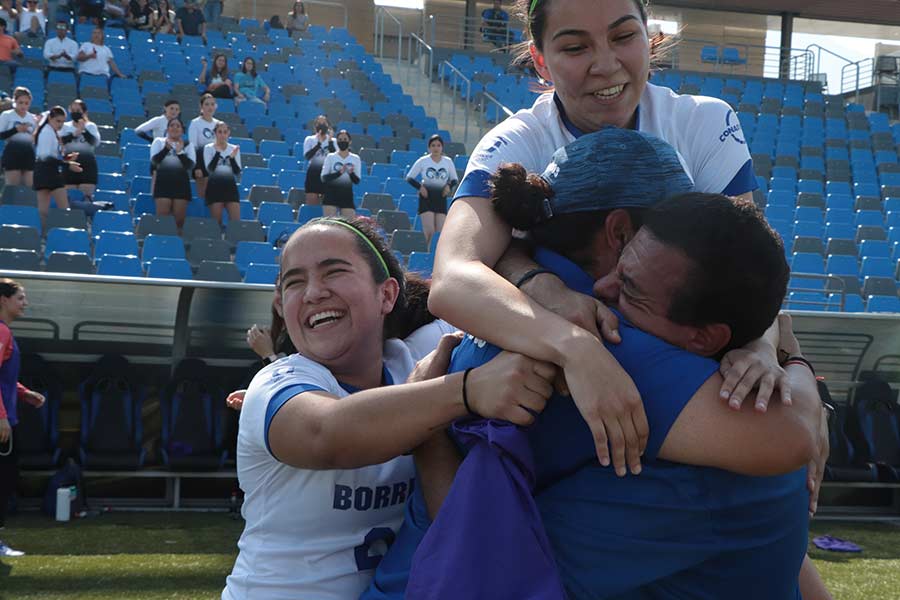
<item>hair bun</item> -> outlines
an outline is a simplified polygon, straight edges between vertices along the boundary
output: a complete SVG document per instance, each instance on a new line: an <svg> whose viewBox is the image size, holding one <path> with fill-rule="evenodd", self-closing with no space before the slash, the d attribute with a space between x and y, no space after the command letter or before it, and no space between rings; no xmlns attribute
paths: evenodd
<svg viewBox="0 0 900 600"><path fill-rule="evenodd" d="M490 180L492 204L500 217L515 229L529 230L544 219L544 201L554 194L547 182L538 175L527 171L520 163L502 163Z"/></svg>

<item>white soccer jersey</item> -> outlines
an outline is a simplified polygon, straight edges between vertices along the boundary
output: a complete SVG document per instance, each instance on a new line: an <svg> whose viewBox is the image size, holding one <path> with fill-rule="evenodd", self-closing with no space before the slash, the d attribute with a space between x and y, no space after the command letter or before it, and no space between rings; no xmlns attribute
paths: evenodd
<svg viewBox="0 0 900 600"><path fill-rule="evenodd" d="M669 89L648 83L639 103L639 130L662 139L674 147L698 192L723 193L751 158L736 115L726 102L710 97L676 94ZM528 171L541 173L548 164L555 150L573 141L576 136L567 129L553 95L548 93L539 96L531 108L521 110L498 125L482 138L471 155L464 177L456 193L456 197L476 196L488 198L487 179L504 161L521 163ZM729 192L735 194L751 191L752 187Z"/></svg>
<svg viewBox="0 0 900 600"><path fill-rule="evenodd" d="M321 168L325 158L329 152L335 151L337 147L335 139L331 138L321 145L316 152L308 161L308 168ZM304 138L303 149L304 156L319 143L318 135L311 135Z"/></svg>
<svg viewBox="0 0 900 600"><path fill-rule="evenodd" d="M267 427L278 408L288 399L307 390L322 390L339 398L349 395L326 368L296 353L272 363L257 374L246 393L241 413L237 449L238 478L245 495L242 512L247 524L238 543L240 553L222 595L223 600L344 600L357 598L370 582L374 569L402 522L405 501L413 486L414 470L411 456L402 456L381 464L350 470L311 470L294 468L275 460L267 444ZM384 347L384 366L394 383L403 383L418 359L401 340L387 340ZM434 349L442 331L438 325L430 325L430 349ZM420 351L429 345L420 343Z"/></svg>
<svg viewBox="0 0 900 600"><path fill-rule="evenodd" d="M458 181L458 176L452 161L449 157L443 156L436 164L429 154L418 159L409 170L406 177L409 179L418 179L421 174L421 183L429 190L441 190L452 181Z"/></svg>
<svg viewBox="0 0 900 600"><path fill-rule="evenodd" d="M24 116L19 115L13 108L0 113L0 132L4 132L13 128L20 124L25 124L29 126L27 133L33 133L39 121L39 116L27 111Z"/></svg>
<svg viewBox="0 0 900 600"><path fill-rule="evenodd" d="M322 168L321 176L323 183L325 180L325 176L332 173L339 173L345 164L353 166L353 173L361 179L363 175L361 168L361 161L359 156L351 152L346 157L341 157L338 152L332 152L326 156ZM328 182L329 184L338 188L351 188L353 184L349 172L342 173L339 177Z"/></svg>
<svg viewBox="0 0 900 600"><path fill-rule="evenodd" d="M219 121L215 119L208 121L199 116L191 120L188 130L188 137L189 143L195 147L200 149L204 148L207 144L215 142L215 135L214 130Z"/></svg>

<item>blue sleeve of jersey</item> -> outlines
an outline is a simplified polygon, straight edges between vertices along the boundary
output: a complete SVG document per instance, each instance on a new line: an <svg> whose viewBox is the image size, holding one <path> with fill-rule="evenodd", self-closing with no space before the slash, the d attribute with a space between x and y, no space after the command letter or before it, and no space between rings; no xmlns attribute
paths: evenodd
<svg viewBox="0 0 900 600"><path fill-rule="evenodd" d="M752 160L747 160L729 184L725 188L722 193L729 196L737 196L744 193L758 189L759 187L752 164Z"/></svg>
<svg viewBox="0 0 900 600"><path fill-rule="evenodd" d="M612 354L634 381L642 398L649 425L650 435L645 455L649 459L654 459L672 426L683 408L696 392L719 368L716 361L693 354L650 335L626 323L620 323L621 344L607 346Z"/></svg>
<svg viewBox="0 0 900 600"><path fill-rule="evenodd" d="M454 195L454 200L464 197L473 197L490 198L490 193L489 180L491 176L490 172L479 170L474 170L465 174Z"/></svg>
<svg viewBox="0 0 900 600"><path fill-rule="evenodd" d="M295 384L286 387L278 391L269 399L266 410L264 426L264 437L266 447L270 454L274 457L269 441L269 431L273 418L288 400L301 393L311 391L320 391L324 392L327 391L318 386L306 384Z"/></svg>

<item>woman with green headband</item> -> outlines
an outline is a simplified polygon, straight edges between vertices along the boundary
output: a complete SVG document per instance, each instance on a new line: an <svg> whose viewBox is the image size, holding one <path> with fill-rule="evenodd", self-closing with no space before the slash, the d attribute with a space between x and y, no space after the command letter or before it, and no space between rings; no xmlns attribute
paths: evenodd
<svg viewBox="0 0 900 600"><path fill-rule="evenodd" d="M599 336L618 343L617 321L610 311L594 298L568 290L556 276L533 271L537 265L523 258L514 269L507 262L506 279L494 270L510 244L512 229L492 210L488 180L502 163L519 163L532 172L543 172L554 152L582 135L609 126L634 129L658 137L675 147L697 191L749 197L756 186L750 156L734 112L722 100L677 94L648 82L652 56L659 40L648 35L646 2L639 0L517 0L516 6L530 36L520 63L535 72L549 87L532 105L508 118L483 137L473 151L447 217L436 252L433 284L429 302L432 312L461 329L497 345L560 366L580 412L593 432L600 462L636 472L648 434L639 395L632 381L600 343ZM723 393L729 398L737 380L728 378ZM521 291L510 282L521 282Z"/></svg>
<svg viewBox="0 0 900 600"><path fill-rule="evenodd" d="M298 353L273 362L255 376L243 400L237 446L238 479L246 497L242 510L247 525L238 543L240 552L222 595L223 600L301 598L305 600L356 598L365 589L386 547L392 542L402 520L406 497L414 487L413 457L406 456L442 428L471 411L525 425L531 423L549 397L555 367L514 354L504 354L468 374L445 375L451 352L460 335L440 335L449 329L445 323L433 322L403 340L395 338L410 331L410 319L427 320L407 300L405 277L394 255L366 221L325 217L302 226L286 243L281 258L280 300L275 303ZM437 347L417 365L415 361ZM416 453L416 461L429 458Z"/></svg>

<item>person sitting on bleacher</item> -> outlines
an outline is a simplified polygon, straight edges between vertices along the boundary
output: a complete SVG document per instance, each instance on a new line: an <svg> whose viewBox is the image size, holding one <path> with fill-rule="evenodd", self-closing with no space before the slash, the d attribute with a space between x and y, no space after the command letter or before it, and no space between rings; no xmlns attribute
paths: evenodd
<svg viewBox="0 0 900 600"><path fill-rule="evenodd" d="M202 68L198 78L201 85L205 86L204 93L208 93L217 98L229 99L234 97L233 83L230 77L228 69L227 58L224 54L219 53L214 56L212 67L208 67L208 63L205 56L201 57L201 62Z"/></svg>
<svg viewBox="0 0 900 600"><path fill-rule="evenodd" d="M170 34L175 32L175 13L172 9L168 0L158 0L157 5L153 33L159 33Z"/></svg>
<svg viewBox="0 0 900 600"><path fill-rule="evenodd" d="M100 75L109 78L111 69L116 76L122 78L126 77L120 70L114 61L111 49L104 44L104 29L97 26L92 32L91 41L81 45L77 57L79 63L79 74Z"/></svg>
<svg viewBox="0 0 900 600"><path fill-rule="evenodd" d="M6 34L7 21L0 17L0 65L6 65L13 75L19 63L14 58L22 58L24 54L19 45L18 41L13 36Z"/></svg>
<svg viewBox="0 0 900 600"><path fill-rule="evenodd" d="M170 99L165 102L163 114L152 118L135 128L135 134L151 143L155 138L165 137L168 125L171 120L179 118L181 110L180 103L174 99Z"/></svg>
<svg viewBox="0 0 900 600"><path fill-rule="evenodd" d="M190 36L200 36L205 44L206 44L206 26L205 19L202 12L198 8L196 4L196 0L185 0L184 6L176 11L176 23L178 39L181 41L185 35Z"/></svg>
<svg viewBox="0 0 900 600"><path fill-rule="evenodd" d="M247 101L261 103L265 105L269 102L270 94L270 89L257 73L255 65L255 59L247 56L242 63L241 72L235 75L234 82L234 90L236 99L242 101Z"/></svg>
<svg viewBox="0 0 900 600"><path fill-rule="evenodd" d="M129 4L128 15L128 25L134 29L144 31L149 31L153 29L154 25L154 11L147 0L131 0Z"/></svg>
<svg viewBox="0 0 900 600"><path fill-rule="evenodd" d="M501 8L501 0L494 0L492 8L482 11L482 21L481 30L484 40L491 43L496 46L500 47L508 44L508 30L509 14Z"/></svg>
<svg viewBox="0 0 900 600"><path fill-rule="evenodd" d="M73 72L75 65L75 58L78 52L78 46L75 40L67 37L68 27L66 21L61 20L56 23L56 36L47 40L43 49L43 55L47 63L49 70Z"/></svg>
<svg viewBox="0 0 900 600"><path fill-rule="evenodd" d="M78 0L77 4L78 18L78 23L85 23L89 19L93 24L100 25L105 4L104 0Z"/></svg>
<svg viewBox="0 0 900 600"><path fill-rule="evenodd" d="M355 215L355 208L353 186L359 184L362 170L360 157L350 151L351 135L345 130L340 130L336 137L338 150L327 155L322 166L321 179L325 184L325 188L323 196L323 213L327 216L333 216L339 211L341 216L352 219Z"/></svg>
<svg viewBox="0 0 900 600"><path fill-rule="evenodd" d="M12 32L15 28L15 24L18 19L18 12L12 0L0 0L0 18L4 19L8 23L12 23L11 30Z"/></svg>
<svg viewBox="0 0 900 600"><path fill-rule="evenodd" d="M45 0L43 10L38 7L37 0L27 0L26 4L19 13L19 31L16 37L21 41L28 39L41 39L45 37L46 24L47 20L45 15L46 11L46 0Z"/></svg>

